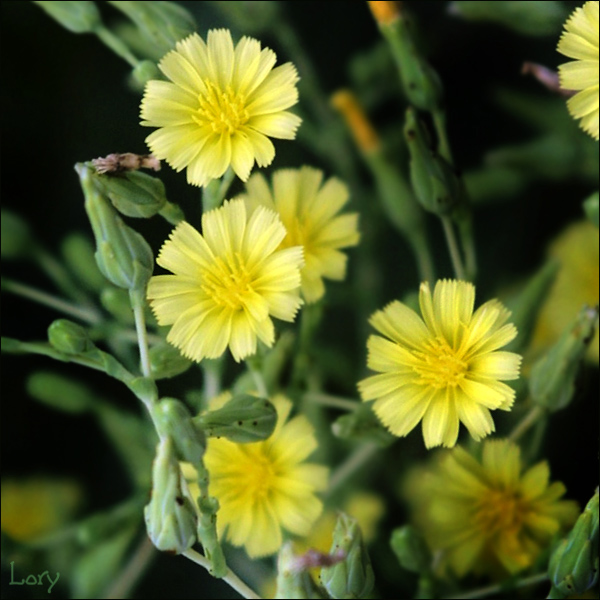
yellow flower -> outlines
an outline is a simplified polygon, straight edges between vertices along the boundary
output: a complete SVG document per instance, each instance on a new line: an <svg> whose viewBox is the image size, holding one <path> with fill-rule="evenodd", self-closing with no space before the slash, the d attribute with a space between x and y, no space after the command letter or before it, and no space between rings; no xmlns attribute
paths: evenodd
<svg viewBox="0 0 600 600"><path fill-rule="evenodd" d="M580 127L598 141L599 138L599 1L588 1L581 7L575 9L567 21L557 49L561 53L576 60L559 66L559 73L561 88L569 90L579 90L577 94L568 100L568 107L571 114L576 118L581 119Z"/></svg>
<svg viewBox="0 0 600 600"><path fill-rule="evenodd" d="M597 228L587 221L581 221L568 226L551 245L549 254L560 262L560 270L541 312L536 326L531 351L534 358L558 340L563 331L571 322L584 304L593 306L599 303L599 233ZM598 364L599 354L599 336L597 330L594 339L589 346L587 358Z"/></svg>
<svg viewBox="0 0 600 600"><path fill-rule="evenodd" d="M211 438L208 442L204 460L210 476L209 493L218 499L220 507L217 517L219 536L226 534L228 541L237 546L244 546L249 556L253 558L276 553L282 544L282 528L293 534L306 535L323 510L323 505L315 493L325 489L328 475L327 467L305 462L317 446L313 428L304 416L297 416L288 421L292 403L280 395L271 400L277 409L278 420L275 430L269 439L261 442L245 444L231 442L225 439Z"/></svg>
<svg viewBox="0 0 600 600"><path fill-rule="evenodd" d="M271 164L275 153L274 146L267 136L292 140L302 119L285 110L297 102L297 71L290 62L275 68L276 54L268 48L261 49L260 41L244 36L234 47L230 31L222 29L209 31L206 44L196 33L178 42L175 49L167 54L159 63L159 68L170 81L151 81L147 84L141 106L142 125L160 128L145 139L156 157L165 160L178 172L187 167L187 180L191 185L203 186L223 175L230 165L241 180L246 180L255 162L262 167Z"/></svg>
<svg viewBox="0 0 600 600"><path fill-rule="evenodd" d="M1 521L1 529L13 539L20 542L32 541L56 530L70 519L81 503L82 498L81 489L74 481L33 477L25 480L2 480L1 491L1 502L2 506Z"/></svg>
<svg viewBox="0 0 600 600"><path fill-rule="evenodd" d="M271 188L262 174L254 174L246 184L246 194L241 195L250 211L261 205L277 211L288 233L281 244L281 248L298 245L304 246L305 265L301 272L303 297L311 304L321 298L325 292L323 278L341 280L345 277L347 256L340 249L356 245L360 239L357 229L358 214L354 213L339 215L339 211L348 201L349 193L345 184L333 177L323 184L323 172L307 166L300 169L285 169L274 172Z"/></svg>
<svg viewBox="0 0 600 600"><path fill-rule="evenodd" d="M281 250L277 249L286 232L276 213L264 208L257 210L248 218L244 204L241 200L225 201L223 206L204 214L202 218L202 235L186 222L179 223L160 251L157 263L174 274L154 276L149 282L147 295L159 325L173 325L166 340L179 348L184 356L196 361L221 356L228 345L236 362L256 352L257 337L269 347L274 343L274 328L271 316L292 322L302 301L299 296L300 270L303 263L302 248L297 246Z"/></svg>
<svg viewBox="0 0 600 600"><path fill-rule="evenodd" d="M388 339L373 334L368 341L368 367L380 373L358 383L363 400L375 400L374 409L381 421L394 435L405 436L422 420L423 437L427 448L442 445L450 448L456 444L460 421L465 425L473 438L478 440L495 430L490 409L510 410L516 393L500 380L518 379L521 357L514 353L497 350L512 340L517 334L514 325L505 323L511 313L497 300L488 301L473 313L475 293L474 285L461 281L443 280L437 282L432 296L428 283L421 284L419 301L423 319L404 304L394 301L371 317L370 323Z"/></svg>
<svg viewBox="0 0 600 600"><path fill-rule="evenodd" d="M417 520L432 550L441 552L441 569L448 567L460 578L469 572L488 573L499 576L515 573L532 565L541 550L547 547L554 535L574 522L578 515L578 507L574 501L560 500L566 490L561 482L549 483L549 467L545 460L524 471L518 446L507 440L491 440L484 443L481 462L459 447L444 454L430 471L411 474L405 483L407 496L414 505Z"/></svg>

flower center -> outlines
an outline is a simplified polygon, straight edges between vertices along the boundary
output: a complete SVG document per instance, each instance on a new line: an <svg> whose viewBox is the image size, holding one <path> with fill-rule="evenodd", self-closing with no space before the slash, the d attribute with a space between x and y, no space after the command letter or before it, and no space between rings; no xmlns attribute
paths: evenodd
<svg viewBox="0 0 600 600"><path fill-rule="evenodd" d="M479 530L483 532L489 537L499 532L510 533L518 532L522 525L527 511L527 507L523 500L510 491L494 489L490 489L483 495L478 504L477 510L475 514L475 522Z"/></svg>
<svg viewBox="0 0 600 600"><path fill-rule="evenodd" d="M246 483L245 487L254 499L262 499L268 496L272 491L274 487L274 481L276 478L276 473L271 459L263 454L258 455L254 454L252 461L248 461L245 477Z"/></svg>
<svg viewBox="0 0 600 600"><path fill-rule="evenodd" d="M203 272L202 288L219 306L226 306L237 311L243 308L248 294L253 291L251 286L252 278L245 266L240 253L229 255L225 261L222 257L217 257L214 264Z"/></svg>
<svg viewBox="0 0 600 600"><path fill-rule="evenodd" d="M223 91L217 84L205 80L206 92L198 96L199 108L193 118L200 126L208 126L217 134L227 134L231 135L247 122L250 116L246 108L246 98L241 94L234 92L229 84Z"/></svg>
<svg viewBox="0 0 600 600"><path fill-rule="evenodd" d="M418 358L418 362L413 366L414 371L421 377L418 383L435 387L436 388L445 388L451 386L456 386L464 377L468 369L468 365L444 339L437 338L429 341L427 350L423 352L414 352L414 355Z"/></svg>

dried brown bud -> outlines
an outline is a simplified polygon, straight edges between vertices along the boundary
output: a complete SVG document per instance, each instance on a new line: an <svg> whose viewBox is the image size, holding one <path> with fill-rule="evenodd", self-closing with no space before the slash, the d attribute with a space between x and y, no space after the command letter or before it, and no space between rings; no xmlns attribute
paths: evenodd
<svg viewBox="0 0 600 600"><path fill-rule="evenodd" d="M159 171L161 167L160 162L154 155L139 155L132 153L112 153L103 158L92 159L92 163L98 174L114 174L126 171L134 171L142 168L151 169L155 171Z"/></svg>

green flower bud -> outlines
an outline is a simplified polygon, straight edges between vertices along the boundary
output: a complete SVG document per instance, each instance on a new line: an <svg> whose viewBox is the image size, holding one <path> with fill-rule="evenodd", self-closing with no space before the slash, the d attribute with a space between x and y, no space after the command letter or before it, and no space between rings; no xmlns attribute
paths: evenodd
<svg viewBox="0 0 600 600"><path fill-rule="evenodd" d="M153 266L153 256L150 247L141 235L127 226L117 214L112 206L98 191L92 169L82 163L76 166L85 197L85 208L91 223L96 241L97 248L95 256L98 266L105 277L118 287L129 289L143 289L152 274Z"/></svg>
<svg viewBox="0 0 600 600"><path fill-rule="evenodd" d="M599 193L597 192L585 200L583 204L584 210L589 220L598 228L599 226Z"/></svg>
<svg viewBox="0 0 600 600"><path fill-rule="evenodd" d="M29 226L26 221L16 214L6 209L2 209L1 214L1 235L0 239L1 245L1 255L3 259L16 259L28 257L31 253L34 243Z"/></svg>
<svg viewBox="0 0 600 600"><path fill-rule="evenodd" d="M94 291L100 291L105 284L105 279L99 270L94 257L94 248L90 239L86 236L80 233L73 233L68 235L63 241L61 246L62 254L68 267L86 287Z"/></svg>
<svg viewBox="0 0 600 600"><path fill-rule="evenodd" d="M452 3L450 12L469 20L496 22L520 33L528 35L555 35L559 31L567 16L567 12L563 3L552 0L547 0L531 2L513 1L493 2L487 1L459 0Z"/></svg>
<svg viewBox="0 0 600 600"><path fill-rule="evenodd" d="M385 429L373 411L372 406L373 402L357 403L356 409L350 413L337 418L332 426L332 430L335 436L347 440L375 443L381 447L386 447L395 441L395 437Z"/></svg>
<svg viewBox="0 0 600 600"><path fill-rule="evenodd" d="M431 553L422 535L413 526L408 525L395 529L392 533L390 544L401 566L405 569L409 571L422 574L430 570L432 559Z"/></svg>
<svg viewBox="0 0 600 600"><path fill-rule="evenodd" d="M33 1L64 27L68 30L74 33L86 33L93 32L101 23L100 15L94 1L83 0L53 1Z"/></svg>
<svg viewBox="0 0 600 600"><path fill-rule="evenodd" d="M335 599L350 598L363 598L371 592L374 586L374 575L369 556L356 520L343 513L338 517L333 536L333 544L329 554L336 554L343 550L347 557L333 566L322 568L321 573L321 580L330 597Z"/></svg>
<svg viewBox="0 0 600 600"><path fill-rule="evenodd" d="M283 545L279 553L278 560L277 591L276 589L275 599L322 599L327 597L323 590L316 585L309 573L299 565L298 557L294 554L292 544L289 542Z"/></svg>
<svg viewBox="0 0 600 600"><path fill-rule="evenodd" d="M157 430L161 437L169 436L173 439L179 459L190 462L195 465L201 461L204 453L204 446L201 434L195 427L190 414L185 405L177 399L164 398L152 408L152 416Z"/></svg>
<svg viewBox="0 0 600 600"><path fill-rule="evenodd" d="M121 172L117 174L99 175L95 176L95 183L97 188L103 196L108 198L116 209L121 213L127 216L137 218L147 218L155 215L163 208L167 200L164 185L160 179L139 171L132 170Z"/></svg>
<svg viewBox="0 0 600 600"><path fill-rule="evenodd" d="M599 530L599 510L598 489L577 521L566 539L561 542L552 555L549 564L548 573L555 591L564 594L582 593L594 586L598 580L599 558L598 546Z"/></svg>
<svg viewBox="0 0 600 600"><path fill-rule="evenodd" d="M209 437L224 437L236 443L256 442L268 438L274 430L277 419L276 409L268 400L245 394L234 395L221 409L201 413L193 419L195 425Z"/></svg>
<svg viewBox="0 0 600 600"><path fill-rule="evenodd" d="M179 554L190 548L195 542L196 523L194 511L190 501L182 494L179 464L174 452L172 440L167 437L159 442L153 468L153 485L151 501L144 509L144 513L148 534L154 545L160 550Z"/></svg>
<svg viewBox="0 0 600 600"><path fill-rule="evenodd" d="M461 183L451 165L434 150L423 125L418 119L414 110L409 108L406 113L406 120L404 131L411 157L410 164L410 172L411 180L417 199L425 210L441 216L450 214L458 204L463 193Z"/></svg>
<svg viewBox="0 0 600 600"><path fill-rule="evenodd" d="M161 74L155 62L148 60L143 60L136 65L132 71L133 81L141 88L143 88L147 82L153 79L161 79Z"/></svg>
<svg viewBox="0 0 600 600"><path fill-rule="evenodd" d="M592 308L584 307L580 312L573 323L564 332L559 340L533 367L531 374L529 385L532 398L536 403L552 411L560 410L569 404L574 394L576 378L588 347L594 335L598 319L598 307Z"/></svg>
<svg viewBox="0 0 600 600"><path fill-rule="evenodd" d="M134 324L134 316L129 295L129 293L125 290L111 286L103 288L100 294L100 304L120 323L130 325ZM103 277L103 282L106 283L106 281Z"/></svg>
<svg viewBox="0 0 600 600"><path fill-rule="evenodd" d="M386 12L382 14L372 5L384 3L370 3L382 34L389 44L394 59L397 65L404 91L410 103L422 110L433 112L442 108L443 98L443 90L441 82L437 74L420 53L416 46L411 22L404 7L392 15Z"/></svg>
<svg viewBox="0 0 600 600"><path fill-rule="evenodd" d="M558 272L559 264L552 259L530 278L517 296L507 302L507 308L512 311L511 322L516 326L518 333L517 337L504 349L508 351L519 353L527 348L533 334L539 312L546 299Z"/></svg>
<svg viewBox="0 0 600 600"><path fill-rule="evenodd" d="M27 390L29 394L37 400L50 406L56 409L75 414L80 413L84 413L92 408L94 402L93 397L87 387L77 382L62 376L56 373L40 371L33 374L27 379Z"/></svg>
<svg viewBox="0 0 600 600"><path fill-rule="evenodd" d="M176 42L186 37L197 29L195 21L189 12L181 5L170 2L109 1L113 6L122 12L133 21L144 38L162 55L173 49Z"/></svg>
<svg viewBox="0 0 600 600"><path fill-rule="evenodd" d="M170 378L181 374L188 370L193 363L188 359L183 356L179 350L170 344L166 343L161 343L151 348L149 354L152 377L156 379Z"/></svg>
<svg viewBox="0 0 600 600"><path fill-rule="evenodd" d="M48 329L48 338L51 345L58 350L67 354L79 354L93 349L94 345L91 340L87 331L85 328L67 319L58 319L51 323Z"/></svg>

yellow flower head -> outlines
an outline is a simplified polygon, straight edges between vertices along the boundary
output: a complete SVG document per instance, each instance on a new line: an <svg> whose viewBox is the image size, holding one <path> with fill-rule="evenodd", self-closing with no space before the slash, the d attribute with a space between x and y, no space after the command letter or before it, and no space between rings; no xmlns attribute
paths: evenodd
<svg viewBox="0 0 600 600"><path fill-rule="evenodd" d="M217 517L217 525L220 536L226 533L228 541L237 546L244 546L249 556L253 558L272 554L278 551L282 544L282 528L293 534L306 535L321 513L323 506L315 493L325 489L328 473L327 467L305 461L317 446L313 428L304 416L297 416L288 421L292 405L289 400L277 395L272 401L278 412L278 422L272 435L265 441L246 444L236 443L223 439L211 438L208 442L204 460L210 476L209 493L218 499L220 506Z"/></svg>
<svg viewBox="0 0 600 600"><path fill-rule="evenodd" d="M488 301L473 313L475 293L474 285L463 281L443 280L437 282L432 296L428 283L421 284L419 301L423 319L401 302L395 301L373 315L369 321L384 337L373 335L368 340L368 367L380 373L358 383L363 400L375 400L374 409L381 421L394 435L405 436L423 419L423 436L427 449L439 445L451 447L456 444L460 421L465 425L473 438L478 440L495 430L489 409L510 410L514 400L514 391L500 380L518 379L521 357L517 354L497 350L512 340L517 333L513 324L505 324L511 313L497 300Z"/></svg>
<svg viewBox="0 0 600 600"><path fill-rule="evenodd" d="M160 250L157 263L174 274L154 276L149 282L147 295L159 325L173 325L166 340L179 348L184 356L196 361L221 356L228 345L235 360L239 361L256 352L257 337L269 347L274 343L274 328L271 316L292 322L302 301L299 296L300 270L303 264L302 248L298 246L277 250L287 232L275 212L264 208L258 209L248 218L243 200L225 201L224 206L205 213L202 218L202 235L186 222L180 222Z"/></svg>
<svg viewBox="0 0 600 600"><path fill-rule="evenodd" d="M481 462L459 447L443 455L430 471L415 473L406 482L406 492L415 509L416 519L433 551L442 550L442 569L449 567L459 578L470 572L502 575L515 573L532 565L539 553L561 529L573 524L578 515L578 507L574 501L560 500L566 490L561 482L549 483L549 468L547 462L543 461L524 471L518 446L507 440L489 440L484 443Z"/></svg>
<svg viewBox="0 0 600 600"><path fill-rule="evenodd" d="M292 140L302 119L285 110L297 102L297 71L290 62L275 68L276 54L268 48L261 49L260 41L244 36L234 47L230 31L222 29L209 31L206 43L195 33L176 44L176 49L168 53L159 63L159 68L170 81L148 81L141 106L142 125L160 128L148 136L146 141L156 157L166 160L178 172L187 167L187 180L191 185L205 186L213 179L221 177L230 166L243 182L247 179L255 161L262 167L269 165L275 156L274 146L267 136Z"/></svg>
<svg viewBox="0 0 600 600"><path fill-rule="evenodd" d="M581 119L581 128L597 140L599 139L599 1L587 1L583 7L575 9L565 24L565 31L560 39L557 50L561 53L576 60L559 66L559 73L561 88L569 90L578 90L577 94L568 100L568 107L571 114L576 118Z"/></svg>
<svg viewBox="0 0 600 600"><path fill-rule="evenodd" d="M303 297L311 304L321 298L325 292L323 278L341 280L345 277L347 257L340 249L356 245L360 238L357 228L358 214L338 214L350 197L345 184L333 177L323 183L323 172L307 166L300 169L285 169L274 172L271 188L262 174L254 174L246 184L246 193L242 197L251 211L262 205L278 212L288 234L281 243L281 248L299 245L304 247L305 265L301 272Z"/></svg>

